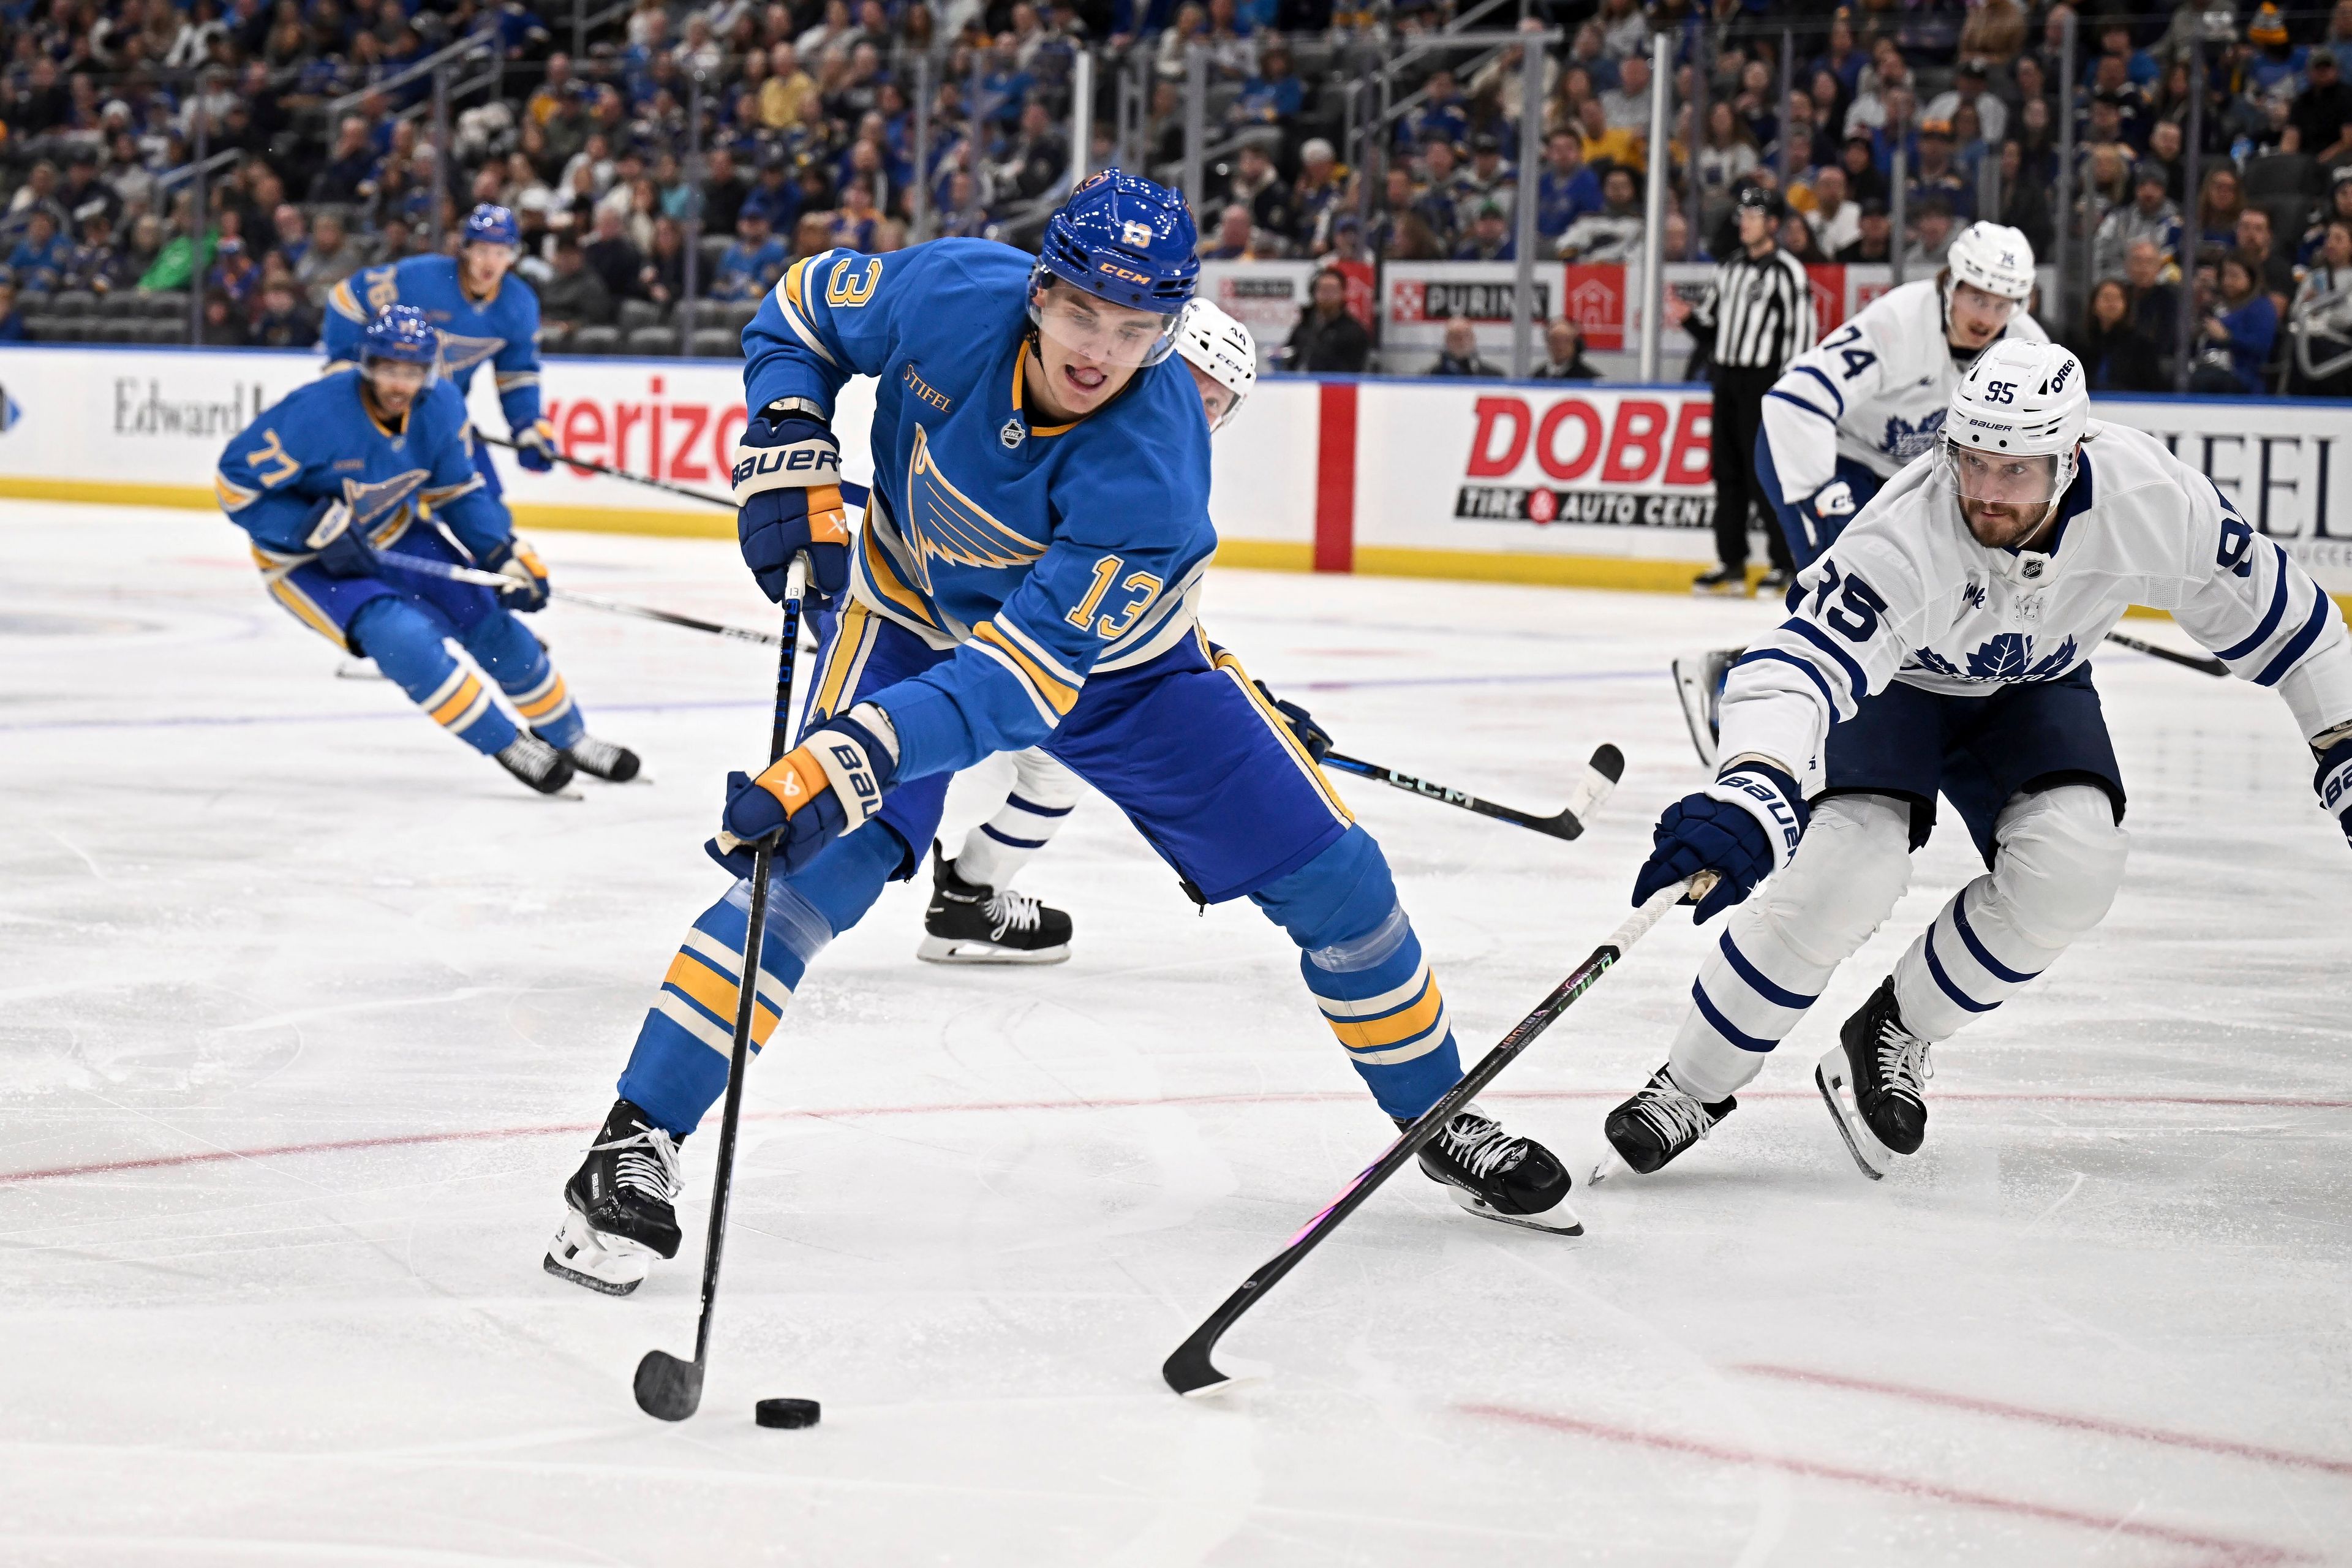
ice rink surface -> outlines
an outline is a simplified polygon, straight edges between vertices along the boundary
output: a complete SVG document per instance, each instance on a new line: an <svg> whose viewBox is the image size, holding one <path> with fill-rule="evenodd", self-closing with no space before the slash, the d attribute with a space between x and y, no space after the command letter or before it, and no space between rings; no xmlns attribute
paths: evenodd
<svg viewBox="0 0 2352 1568"><path fill-rule="evenodd" d="M640 749L656 782L541 801L430 725L387 683L335 679L338 655L263 596L236 532L216 516L12 503L0 521L0 1563L123 1563L1412 1564L2251 1564L2352 1561L2352 995L2345 934L2352 856L2311 797L2311 762L2275 696L2116 651L2096 664L2130 791L2131 872L2108 921L2021 998L1937 1051L1929 1144L1883 1184L1860 1179L1811 1085L1811 1061L1973 864L1953 822L1917 858L1911 893L1714 1137L1662 1175L1583 1190L1604 1113L1662 1061L1706 937L1675 916L1505 1076L1488 1105L1572 1159L1588 1235L1570 1240L1475 1222L1408 1171L1244 1321L1223 1352L1275 1373L1218 1402L1180 1402L1158 1380L1165 1353L1391 1137L1302 992L1289 942L1244 903L1196 915L1171 874L1097 797L1024 880L1077 921L1073 961L1034 971L919 965L922 887L898 887L823 959L751 1079L713 1370L699 1418L666 1427L634 1409L627 1379L646 1348L690 1352L714 1129L687 1144L686 1252L628 1300L596 1297L540 1271L561 1195L685 922L723 882L700 854L725 770L762 758L772 660L759 648L559 605L538 621L596 731ZM1212 578L1209 627L1358 754L1549 812L1596 742L1620 743L1630 769L1589 836L1567 845L1346 778L1340 786L1387 849L1474 1058L1616 924L1656 811L1700 780L1664 671L1674 651L1752 636L1769 606L1500 586L1226 573ZM546 534L557 585L763 626L772 616L724 543ZM755 1428L755 1398L821 1398L815 1430ZM992 806L1003 773L958 782L951 833Z"/></svg>

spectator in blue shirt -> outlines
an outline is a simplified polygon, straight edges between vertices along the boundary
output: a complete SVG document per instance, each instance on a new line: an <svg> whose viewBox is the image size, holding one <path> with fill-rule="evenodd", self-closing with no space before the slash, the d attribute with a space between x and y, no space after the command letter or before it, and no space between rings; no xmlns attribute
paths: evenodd
<svg viewBox="0 0 2352 1568"><path fill-rule="evenodd" d="M2266 389L2263 373L2276 337L2278 320L2277 308L2262 288L2257 265L2242 252L2232 251L2223 258L2218 273L2221 297L2203 323L2200 363L2191 380L2191 391L2224 394L2248 393L2259 395Z"/></svg>
<svg viewBox="0 0 2352 1568"><path fill-rule="evenodd" d="M803 205L796 184L789 178L786 167L782 158L769 158L761 166L759 179L742 199L739 212L759 211L771 234L787 231L795 221Z"/></svg>
<svg viewBox="0 0 2352 1568"><path fill-rule="evenodd" d="M1584 161L1581 140L1570 132L1555 132L1547 139L1545 162L1537 184L1537 226L1539 235L1554 242L1580 216L1601 210L1604 205L1598 179Z"/></svg>
<svg viewBox="0 0 2352 1568"><path fill-rule="evenodd" d="M71 260L72 247L59 232L54 215L45 208L36 208L28 218L23 237L8 258L8 268L17 289L25 293L50 293L58 289Z"/></svg>
<svg viewBox="0 0 2352 1568"><path fill-rule="evenodd" d="M782 272L788 257L784 246L772 235L764 209L747 202L738 217L737 238L721 256L711 289L714 299L748 301L761 298Z"/></svg>
<svg viewBox="0 0 2352 1568"><path fill-rule="evenodd" d="M1425 101L1401 120L1396 138L1401 146L1409 147L1435 139L1456 144L1468 137L1468 122L1452 71L1442 68L1433 72L1427 82Z"/></svg>
<svg viewBox="0 0 2352 1568"><path fill-rule="evenodd" d="M1261 54L1258 72L1244 82L1228 114L1234 126L1289 124L1304 107L1305 89L1294 69L1288 48L1277 39L1269 42Z"/></svg>

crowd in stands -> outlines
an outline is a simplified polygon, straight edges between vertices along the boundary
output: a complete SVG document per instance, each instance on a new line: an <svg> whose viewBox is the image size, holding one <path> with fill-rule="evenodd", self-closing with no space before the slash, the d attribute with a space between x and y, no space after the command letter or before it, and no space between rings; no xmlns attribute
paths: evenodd
<svg viewBox="0 0 2352 1568"><path fill-rule="evenodd" d="M2068 247L2068 297L2037 305L2104 387L2352 393L2352 0L2309 12L2188 2L2159 15L2062 0L1863 0L1834 13L1794 0L1543 0L1473 18L1527 37L1498 47L1444 41L1465 0L640 0L595 6L505 0L0 0L0 334L181 342L298 347L314 342L327 290L355 269L450 244L476 202L514 208L551 347L675 353L692 326L736 324L793 259L836 245L881 251L939 234L1025 241L1072 176L1071 95L1081 52L1094 60L1091 167L1118 161L1173 182L1187 171L1188 84L1202 82L1200 222L1205 259L1313 258L1327 264L1279 357L1294 370L1498 374L1465 321L1436 361L1385 363L1360 278L1393 260L1516 261L1524 195L1542 258L1629 263L1643 250L1645 183L1668 182L1663 257L1706 260L1744 184L1780 188L1790 207L1780 242L1806 262L1898 262L1909 277L1932 274L1956 232L1980 217L2018 226L2044 258ZM1672 39L1667 146L1652 147L1652 38ZM1545 331L1541 374L1592 374L1572 324ZM1540 157L1517 166L1528 113ZM436 107L430 61L452 90ZM1528 47L1542 87L1527 98Z"/></svg>

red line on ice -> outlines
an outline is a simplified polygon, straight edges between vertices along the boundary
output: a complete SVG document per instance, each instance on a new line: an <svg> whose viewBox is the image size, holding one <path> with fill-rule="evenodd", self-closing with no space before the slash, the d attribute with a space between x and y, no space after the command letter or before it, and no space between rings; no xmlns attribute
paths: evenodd
<svg viewBox="0 0 2352 1568"><path fill-rule="evenodd" d="M2056 1427L2090 1432L2352 1477L2352 1461L2072 1414L1930 1389L1857 1378L1821 1371L1764 1363L1748 1363L1732 1369L1753 1375L1849 1390Z"/></svg>
<svg viewBox="0 0 2352 1568"><path fill-rule="evenodd" d="M234 1149L220 1149L0 1173L0 1186L47 1180L268 1158L592 1132L593 1124L557 1124L409 1133ZM1045 1100L855 1106L745 1112L745 1121L846 1119L875 1116L962 1114L1014 1111L1073 1111L1237 1105L1361 1102L1360 1091L1338 1090L1188 1095L1151 1099ZM1979 1092L1939 1092L1938 1102L2065 1103L2297 1110L2352 1110L2352 1100L2162 1095L2115 1095L1991 1091ZM1614 1101L1623 1097L1622 1089L1499 1090L1489 1097L1504 1100ZM1811 1091L1786 1090L1745 1095L1753 1100L1814 1100Z"/></svg>
<svg viewBox="0 0 2352 1568"><path fill-rule="evenodd" d="M1891 1494L1914 1497L2196 1549L2215 1554L2206 1561L2214 1568L2310 1561L2309 1555L2263 1543L2206 1534L2127 1517L2104 1514L1975 1490L1900 1475L1865 1470L1511 1406L1473 1403L1456 1406L1464 1413L1625 1445L1778 1470L1805 1478L1842 1482Z"/></svg>

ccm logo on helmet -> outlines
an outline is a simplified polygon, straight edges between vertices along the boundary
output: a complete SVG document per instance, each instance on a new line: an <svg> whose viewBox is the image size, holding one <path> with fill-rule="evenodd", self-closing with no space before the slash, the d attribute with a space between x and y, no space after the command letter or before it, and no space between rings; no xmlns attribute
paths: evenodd
<svg viewBox="0 0 2352 1568"><path fill-rule="evenodd" d="M1149 285L1153 281L1148 275L1125 268L1114 263L1105 261L1098 264L1101 271L1135 283Z"/></svg>

